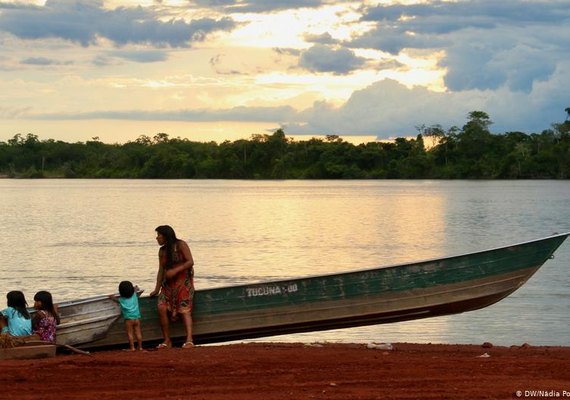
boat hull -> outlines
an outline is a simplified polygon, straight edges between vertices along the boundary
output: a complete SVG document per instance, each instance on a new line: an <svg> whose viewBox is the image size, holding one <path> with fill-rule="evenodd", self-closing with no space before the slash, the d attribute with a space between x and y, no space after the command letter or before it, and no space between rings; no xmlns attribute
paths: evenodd
<svg viewBox="0 0 570 400"><path fill-rule="evenodd" d="M56 337L57 344L74 346L79 344L90 343L100 339L105 338L111 327L121 316L120 308L118 304L110 299L106 296L98 296L92 298L75 301L69 301L58 304L58 311L60 315L61 323L57 326Z"/></svg>
<svg viewBox="0 0 570 400"><path fill-rule="evenodd" d="M440 259L346 273L202 290L196 291L193 314L195 343L210 343L295 333L387 323L466 312L486 307L506 297L525 283L552 255L569 234L561 234L538 240L485 251ZM140 297L144 340L150 342L162 340L156 309L156 298ZM119 318L110 325L105 337L79 345L86 348L103 347L126 344L123 319ZM181 340L186 336L181 322L171 324L171 338Z"/></svg>

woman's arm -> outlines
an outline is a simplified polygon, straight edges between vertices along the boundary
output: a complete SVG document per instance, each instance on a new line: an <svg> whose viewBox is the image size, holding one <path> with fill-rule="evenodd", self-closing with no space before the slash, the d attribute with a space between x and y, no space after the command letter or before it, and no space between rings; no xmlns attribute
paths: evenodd
<svg viewBox="0 0 570 400"><path fill-rule="evenodd" d="M192 256L191 251L188 245L185 241L180 240L178 243L181 252L183 256L186 261L183 263L178 264L174 266L165 272L165 276L169 279L175 276L179 273L185 270L191 269L194 265L194 261Z"/></svg>
<svg viewBox="0 0 570 400"><path fill-rule="evenodd" d="M157 277L156 281L155 288L149 295L151 297L158 295L161 286L164 279L164 267L161 261L161 250L159 250L159 268L157 273Z"/></svg>

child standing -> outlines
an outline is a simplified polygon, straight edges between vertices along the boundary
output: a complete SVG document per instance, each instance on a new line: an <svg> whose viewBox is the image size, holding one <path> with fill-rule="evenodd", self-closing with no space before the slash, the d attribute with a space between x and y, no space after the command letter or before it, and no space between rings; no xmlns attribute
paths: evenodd
<svg viewBox="0 0 570 400"><path fill-rule="evenodd" d="M55 306L54 306L51 293L46 291L38 291L34 297L34 307L37 311L32 318L32 323L33 333L38 335L41 340L52 343L56 343L56 326L61 322Z"/></svg>
<svg viewBox="0 0 570 400"><path fill-rule="evenodd" d="M26 308L27 304L23 292L19 291L10 291L7 295L7 308L1 311L0 310L1 317L0 325L2 328L2 333L8 333L13 336L26 336L32 334L32 327L30 315Z"/></svg>
<svg viewBox="0 0 570 400"><path fill-rule="evenodd" d="M119 293L118 302L121 308L122 315L124 319L131 352L135 350L134 340L136 336L137 346L136 350L143 350L142 344L141 319L137 292L138 287L134 287L130 281L122 281L119 285ZM110 295L110 298L116 301L116 295Z"/></svg>

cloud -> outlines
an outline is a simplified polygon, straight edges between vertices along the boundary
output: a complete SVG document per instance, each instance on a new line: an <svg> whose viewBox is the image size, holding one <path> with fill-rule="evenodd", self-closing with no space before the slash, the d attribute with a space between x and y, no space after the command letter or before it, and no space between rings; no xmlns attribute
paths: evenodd
<svg viewBox="0 0 570 400"><path fill-rule="evenodd" d="M273 51L280 55L294 56L297 57L301 55L302 51L297 49L289 48L274 48Z"/></svg>
<svg viewBox="0 0 570 400"><path fill-rule="evenodd" d="M495 51L489 46L479 46L475 44L465 44L461 46L454 46L447 49L447 57L441 62L442 66L448 68L448 72L445 78L446 85L450 90L457 91L475 89L497 89L504 85L515 91L530 92L535 82L548 80L557 67L555 57L550 57L543 51L524 44L513 44L508 48Z"/></svg>
<svg viewBox="0 0 570 400"><path fill-rule="evenodd" d="M161 15L152 9L139 7L131 8L123 7L110 10L104 9L102 1L92 0L47 0L43 7L19 7L5 8L0 15L0 31L9 33L21 39L34 40L50 38L57 38L80 44L85 47L96 44L99 38L105 38L120 46L128 44L147 44L159 47L167 46L174 47L188 47L192 42L203 41L208 34L218 31L230 31L238 25L229 17L219 19L203 18L187 22L181 19L161 20Z"/></svg>
<svg viewBox="0 0 570 400"><path fill-rule="evenodd" d="M43 7L0 2L0 66L5 89L0 98L14 109L1 110L8 118L58 121L104 119L143 121L213 121L270 122L283 125L287 134L375 135L380 138L415 135L417 125L441 124L445 128L464 125L469 111L486 111L494 122L492 130L498 133L517 130L530 133L548 129L551 123L564 120L570 92L570 3L566 1L525 0L492 0L433 1L414 4L373 5L343 3L345 16L341 18L340 3L324 0L273 1L265 0L197 0L170 5L156 0L152 6L105 8L102 1L47 0ZM252 40L241 31L190 51L184 50L213 33L228 32L238 28L230 13L244 13L234 17L260 35ZM275 24L275 30L263 35L264 22L274 17L244 14L256 11L264 13L280 12L279 19L306 25ZM330 8L304 13L298 8L315 8L333 4L337 19L321 25L305 15L329 15ZM388 78L401 79L409 84L421 81L433 88L443 80L445 91L435 92L423 87L408 87ZM74 44L40 40L52 37L87 47L110 42L116 50L94 48L78 49ZM126 103L136 89L137 97L151 100L140 107L161 108L156 110L139 110L136 102ZM143 85L139 82L160 82L164 76L176 76L172 85ZM88 84L90 99L79 104L75 100ZM64 63L77 55L74 68L46 68ZM201 15L194 20L171 18L176 15ZM109 68L89 70L89 61ZM52 96L30 96L44 90ZM123 84L135 76L139 84ZM232 106L237 105L277 105L273 107ZM121 111L127 103L133 110ZM26 74L18 72L24 63ZM363 13L357 22L354 13ZM284 35L274 35L278 28ZM307 107L315 98L320 100Z"/></svg>
<svg viewBox="0 0 570 400"><path fill-rule="evenodd" d="M219 75L248 75L248 73L244 72L232 67L230 68L225 68L224 65L228 64L232 65L232 62L225 62L224 57L225 59L225 54L218 54L213 57L211 57L209 61L210 65L215 72Z"/></svg>
<svg viewBox="0 0 570 400"><path fill-rule="evenodd" d="M339 41L333 38L330 33L326 32L325 33L319 34L306 34L304 37L305 41L325 45L333 45L338 43Z"/></svg>
<svg viewBox="0 0 570 400"><path fill-rule="evenodd" d="M354 48L370 48L380 50L396 56L402 51L406 49L435 49L444 48L452 43L449 39L426 34L422 35L413 34L400 26L388 26L382 25L382 26L368 32L344 44Z"/></svg>
<svg viewBox="0 0 570 400"><path fill-rule="evenodd" d="M499 2L492 0L449 2L440 1L411 5L376 6L367 8L361 20L376 23L373 29L344 44L354 48L373 48L395 55L407 49L429 49L446 51L441 64L448 72L444 79L447 87L452 91L496 89L504 85L513 90L529 93L534 83L547 80L554 73L557 63L565 59L570 47L569 41L562 38L570 36L570 3L559 1L532 1L504 0Z"/></svg>
<svg viewBox="0 0 570 400"><path fill-rule="evenodd" d="M168 52L161 50L116 50L118 51L106 52L95 56L92 61L93 65L100 66L105 66L116 65L120 63L120 60L125 60L137 63L143 64L159 62L165 62L168 58Z"/></svg>
<svg viewBox="0 0 570 400"><path fill-rule="evenodd" d="M421 123L428 125L447 121L451 118L461 118L466 112L454 113L446 106L447 98L446 94L431 92L425 88L419 87L409 89L393 80L381 80L362 90L354 92L347 102L337 108L326 102L318 102L311 108L304 111L300 117L306 122L302 124L292 124L285 126L286 132L298 134L331 134L344 135L348 132L354 135L375 135L382 139L395 136L407 136L415 134L415 126ZM464 104L465 110L469 110L469 104ZM457 111L457 107L452 107L451 110Z"/></svg>
<svg viewBox="0 0 570 400"><path fill-rule="evenodd" d="M152 50L148 51L116 51L109 53L110 56L127 60L132 61L138 63L149 63L160 62L164 61L168 59L168 54L166 51L156 50Z"/></svg>
<svg viewBox="0 0 570 400"><path fill-rule="evenodd" d="M552 123L564 121L566 107L570 106L567 95L570 91L570 82L566 79L570 74L570 62L566 62L553 73L550 80L535 84L531 93L523 94L504 87L495 91L476 89L450 93L434 92L422 87L409 88L393 80L386 79L374 83L364 89L357 91L340 107L325 101L315 102L312 107L300 111L288 106L262 107L236 107L225 109L192 109L172 111L143 111L139 110L41 114L33 113L31 109L18 110L17 119L56 121L87 120L175 121L200 122L222 121L267 122L280 124L289 135L314 135L335 134L346 137L351 135L376 136L380 139L417 135L416 126L438 124L447 129L453 126L463 126L470 111L486 111L494 123L491 128L494 133L504 133L510 131L520 131L528 133L538 133L550 127Z"/></svg>
<svg viewBox="0 0 570 400"><path fill-rule="evenodd" d="M299 60L299 66L313 72L329 72L335 74L346 74L361 67L366 61L366 59L355 55L353 51L345 48L336 49L326 46L318 44L303 52L302 53Z"/></svg>
<svg viewBox="0 0 570 400"><path fill-rule="evenodd" d="M0 106L0 118L7 119L17 119L23 116L27 116L30 112L30 107L24 107L4 106Z"/></svg>
<svg viewBox="0 0 570 400"><path fill-rule="evenodd" d="M494 91L476 89L450 93L434 92L422 87L408 88L392 80L382 80L354 93L342 106L336 107L326 102L318 102L298 116L301 123L283 124L285 131L290 134L375 135L379 138L414 136L418 133L415 127L423 124L427 126L439 124L446 128L463 125L469 112L478 110L487 112L494 122L492 129L497 133L516 131L531 133L548 129L552 123L564 121L564 108L570 105L567 94L570 90L570 83L566 78L570 72L570 62L557 69L549 81L535 84L532 92L526 95L504 88Z"/></svg>
<svg viewBox="0 0 570 400"><path fill-rule="evenodd" d="M448 72L445 78L445 83L449 89L456 91L475 89L497 89L507 80L507 72L496 67L493 62L493 58L496 54L491 49L480 46L476 44L465 44L457 47L452 47L448 49L447 57L440 63L443 67L448 67Z"/></svg>
<svg viewBox="0 0 570 400"><path fill-rule="evenodd" d="M142 111L138 110L124 111L108 111L90 112L70 114L61 113L53 114L28 114L25 118L37 120L81 120L104 119L151 121L185 121L198 122L221 121L235 121L268 122L292 120L297 121L297 113L293 108L288 106L272 107L247 107L241 106L228 109L216 110L189 110L167 111Z"/></svg>
<svg viewBox="0 0 570 400"><path fill-rule="evenodd" d="M368 8L362 19L366 21L373 21L397 23L411 28L420 33L449 33L455 31L474 28L482 28L487 29L502 25L517 26L531 24L555 24L564 23L569 17L569 5L563 1L551 1L537 0L533 1L505 0L498 2L491 0L468 0L459 2L435 1L419 4L404 5L400 4L387 6L381 5Z"/></svg>
<svg viewBox="0 0 570 400"><path fill-rule="evenodd" d="M27 4L19 2L6 2L0 1L0 10L7 9L18 9L31 8L35 8L37 7L31 4Z"/></svg>
<svg viewBox="0 0 570 400"><path fill-rule="evenodd" d="M43 57L31 57L21 60L21 64L30 65L44 66L57 65L70 65L74 63L70 61L67 61L64 62Z"/></svg>
<svg viewBox="0 0 570 400"><path fill-rule="evenodd" d="M304 8L316 8L326 3L322 0L253 0L244 0L226 1L214 0L210 1L204 0L199 1L200 5L205 5L208 3L213 3L217 5L216 3L223 3L220 5L225 5L228 12L239 13L266 13Z"/></svg>
<svg viewBox="0 0 570 400"><path fill-rule="evenodd" d="M239 2L235 0L194 0L194 3L199 6L204 7L213 7L228 6L232 6Z"/></svg>

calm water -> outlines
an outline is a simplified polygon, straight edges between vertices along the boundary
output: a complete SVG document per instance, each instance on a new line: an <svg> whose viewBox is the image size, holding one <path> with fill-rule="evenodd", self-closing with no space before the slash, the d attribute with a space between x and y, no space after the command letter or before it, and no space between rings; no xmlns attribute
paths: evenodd
<svg viewBox="0 0 570 400"><path fill-rule="evenodd" d="M170 223L181 238L188 240L196 262L196 287L204 288L365 268L446 256L511 244L570 230L570 181L200 181L82 180L0 180L1 279L3 291L22 289L30 301L36 290L49 289L58 301L114 292L119 281L128 278L149 292L154 288L157 266L157 250L154 227ZM570 242L566 242L528 283L508 298L486 309L465 314L394 324L267 338L263 340L297 341L394 342L472 343L570 345Z"/></svg>

